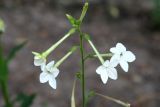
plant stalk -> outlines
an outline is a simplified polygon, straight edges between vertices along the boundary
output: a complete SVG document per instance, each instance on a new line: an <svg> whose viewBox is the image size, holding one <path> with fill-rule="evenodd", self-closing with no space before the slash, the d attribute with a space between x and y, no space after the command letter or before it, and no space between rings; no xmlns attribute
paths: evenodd
<svg viewBox="0 0 160 107"><path fill-rule="evenodd" d="M81 77L82 81L82 97L83 101L82 104L83 102L83 107L85 107L85 75L84 62L84 52L83 39L83 34L80 30L79 28L80 38L80 45L81 59L81 63L82 75L82 79Z"/></svg>
<svg viewBox="0 0 160 107"><path fill-rule="evenodd" d="M2 93L6 106L7 107L13 107L11 102L10 101L9 97L7 84L6 81L1 81L1 85Z"/></svg>
<svg viewBox="0 0 160 107"><path fill-rule="evenodd" d="M88 7L88 3L86 2L83 7L82 12L80 18L79 17L80 22L79 26L77 28L78 32L80 35L80 46L81 60L81 75L82 89L82 100L83 98L82 104L83 106L81 107L85 107L86 102L85 95L85 70L84 66L85 68L84 62L85 64L84 50L84 45L83 41L84 39L84 35L82 31L81 30L81 25L84 18L86 14Z"/></svg>

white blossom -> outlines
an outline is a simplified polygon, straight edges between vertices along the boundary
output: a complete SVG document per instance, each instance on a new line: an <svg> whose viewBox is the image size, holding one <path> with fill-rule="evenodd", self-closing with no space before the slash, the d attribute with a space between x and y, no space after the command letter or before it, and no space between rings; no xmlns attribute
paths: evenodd
<svg viewBox="0 0 160 107"><path fill-rule="evenodd" d="M116 62L112 62L108 60L106 60L103 65L99 66L96 70L96 73L100 75L102 81L105 85L107 82L108 78L110 78L114 80L116 80L118 76L117 73L117 71L114 67L118 66L117 65L117 63Z"/></svg>
<svg viewBox="0 0 160 107"><path fill-rule="evenodd" d="M54 89L56 89L57 85L56 81L56 77L57 77L59 73L59 69L55 67L54 66L54 61L51 61L51 62L47 64L47 65L42 67L42 71L44 72L41 73L39 79L40 77L40 82L43 83L49 82L49 85Z"/></svg>
<svg viewBox="0 0 160 107"><path fill-rule="evenodd" d="M41 66L41 67L45 65L46 63L46 59L47 58L43 57L44 56L36 52L31 52L35 55L34 58L34 65L37 66Z"/></svg>
<svg viewBox="0 0 160 107"><path fill-rule="evenodd" d="M117 43L116 46L116 47L111 48L110 51L111 53L112 51L113 55L111 58L111 61L117 61L118 65L119 63L121 67L125 72L128 72L129 67L128 62L133 62L136 58L134 54L130 51L127 51L125 46L121 43Z"/></svg>

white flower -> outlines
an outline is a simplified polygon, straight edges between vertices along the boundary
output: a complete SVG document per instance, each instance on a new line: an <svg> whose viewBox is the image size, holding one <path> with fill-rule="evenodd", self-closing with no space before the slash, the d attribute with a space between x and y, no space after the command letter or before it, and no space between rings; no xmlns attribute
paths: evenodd
<svg viewBox="0 0 160 107"><path fill-rule="evenodd" d="M117 66L117 63L116 62L112 62L108 60L106 60L103 65L99 66L96 70L96 73L100 75L102 81L105 85L107 82L108 78L110 78L114 80L116 80L118 76L117 74L117 70L113 67Z"/></svg>
<svg viewBox="0 0 160 107"><path fill-rule="evenodd" d="M59 73L59 68L58 70L55 66L54 68L54 61L51 61L51 62L47 64L47 65L42 67L42 71L44 72L41 73L39 79L40 77L40 82L43 83L49 82L49 85L54 89L56 89L56 85L57 87L56 82L56 77L57 77Z"/></svg>
<svg viewBox="0 0 160 107"><path fill-rule="evenodd" d="M126 47L121 43L117 43L116 46L116 47L111 48L110 51L111 53L112 51L113 55L111 58L111 61L117 61L117 63L119 63L122 69L126 72L128 72L129 67L128 62L133 62L136 58L134 54L130 51L126 51Z"/></svg>
<svg viewBox="0 0 160 107"><path fill-rule="evenodd" d="M31 52L35 55L34 58L34 65L37 66L41 66L41 67L45 65L46 63L46 59L47 58L43 57L44 56L36 52Z"/></svg>

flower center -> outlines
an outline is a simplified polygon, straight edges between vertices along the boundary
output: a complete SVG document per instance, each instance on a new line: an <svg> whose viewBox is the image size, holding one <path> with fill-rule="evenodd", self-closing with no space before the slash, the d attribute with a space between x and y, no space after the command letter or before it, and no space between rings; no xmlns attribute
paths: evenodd
<svg viewBox="0 0 160 107"><path fill-rule="evenodd" d="M124 56L123 55L123 53L120 53L120 57Z"/></svg>
<svg viewBox="0 0 160 107"><path fill-rule="evenodd" d="M49 74L51 74L53 73L47 70L48 75Z"/></svg>

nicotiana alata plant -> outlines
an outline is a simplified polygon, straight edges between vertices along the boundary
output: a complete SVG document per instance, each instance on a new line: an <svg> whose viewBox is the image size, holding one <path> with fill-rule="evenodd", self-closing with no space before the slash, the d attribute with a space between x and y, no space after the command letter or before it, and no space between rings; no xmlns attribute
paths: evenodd
<svg viewBox="0 0 160 107"><path fill-rule="evenodd" d="M131 105L128 103L126 103L111 97L100 94L92 90L88 94L85 87L86 85L85 79L86 81L85 74L85 61L89 59L90 58L98 58L100 62L100 66L95 70L98 75L100 75L100 78L105 85L110 77L112 79L117 81L118 75L116 68L119 64L125 72L128 72L128 68L129 68L128 64L129 62L133 62L136 58L134 54L130 51L127 51L126 47L121 43L117 43L115 47L110 48L110 52L101 54L96 47L92 41L89 35L89 34L82 32L81 27L82 23L87 11L88 7L88 2L86 2L83 7L81 15L79 19L77 19L68 14L66 15L69 21L72 26L71 30L63 37L57 43L53 44L50 48L43 52L42 53L32 52L34 55L34 65L36 66L40 66L41 71L40 76L39 78L41 83L44 83L49 82L49 85L54 89L58 88L57 87L56 79L60 71L59 70L59 66L73 53L78 49L80 50L81 58L81 70L76 75L77 79L80 80L82 89L82 107L86 107L90 97L97 95L122 105L123 106L128 107ZM50 55L59 45L76 32L79 34L79 40L80 38L79 46L73 46L65 56L60 59L56 64L53 60L47 64L46 65L48 55ZM85 52L84 42L86 42L90 45L93 50L94 54L86 53ZM71 107L76 107L74 95L74 93L76 81L75 80L73 87L71 101ZM104 58L109 58L105 62Z"/></svg>

